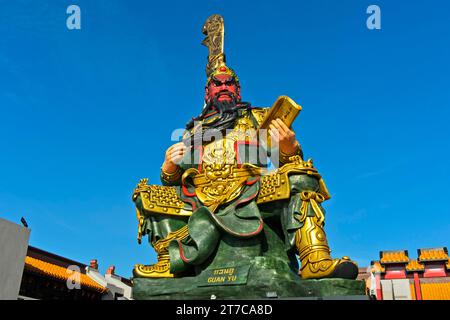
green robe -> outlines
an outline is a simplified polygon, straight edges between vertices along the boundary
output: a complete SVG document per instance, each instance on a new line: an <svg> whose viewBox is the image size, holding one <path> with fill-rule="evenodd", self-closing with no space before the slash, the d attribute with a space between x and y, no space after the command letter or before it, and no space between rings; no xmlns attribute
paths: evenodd
<svg viewBox="0 0 450 320"><path fill-rule="evenodd" d="M256 238L262 233L264 226L264 220L269 219L277 221L278 233L283 235L286 253L291 261L295 261L295 233L302 225L299 218L302 201L299 194L303 191L320 191L320 185L317 177L305 174L294 174L289 176L291 195L290 199L270 202L258 205L256 201L260 187L260 181L253 177L249 177L245 186L239 196L231 202L221 206L213 213L194 196L195 187L186 180L184 188L179 181L168 183L162 179L163 185L174 186L179 196L193 213L190 217L167 216L144 211L139 196L135 201L137 206L144 214L144 223L141 228L142 235L148 235L150 243L163 239L170 233L188 224L189 236L182 241L174 240L169 244L170 266L172 273L178 273L187 269L191 266L199 266L205 263L214 252L219 242L224 235L243 239ZM238 155L255 155L265 154L267 157L247 157L239 160L243 163L250 163L259 167L267 167L270 156L270 152L260 145L253 145L239 144L236 150ZM183 170L200 167L198 162L191 159L202 159L199 149L192 148L180 165ZM243 110L240 116L251 120L256 129L259 124L258 119L250 112ZM308 205L308 215L314 216L312 208ZM248 150L254 147L258 150ZM212 119L205 119L206 123ZM324 209L319 204L320 210Z"/></svg>

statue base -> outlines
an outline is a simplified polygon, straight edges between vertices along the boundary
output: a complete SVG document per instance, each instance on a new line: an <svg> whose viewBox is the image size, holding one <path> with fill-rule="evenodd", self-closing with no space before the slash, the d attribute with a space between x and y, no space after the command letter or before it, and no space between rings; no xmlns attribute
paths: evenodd
<svg viewBox="0 0 450 320"><path fill-rule="evenodd" d="M215 253L209 260L195 270L196 275L176 278L133 278L133 298L141 300L162 299L262 299L273 298L287 299L304 298L324 298L328 297L366 299L364 281L331 278L316 280L303 280L297 275L298 263L294 255L287 254L282 238L276 228L265 223L263 232L260 236L248 239L240 239L224 234Z"/></svg>
<svg viewBox="0 0 450 320"><path fill-rule="evenodd" d="M365 293L365 281L337 279L303 280L291 271L287 272L281 268L274 268L277 262L263 257L256 257L253 265L243 265L239 266L206 270L197 276L178 278L157 278L153 279L143 278L133 278L133 298L139 300L190 299L258 299L277 298L282 299L311 298L368 299Z"/></svg>

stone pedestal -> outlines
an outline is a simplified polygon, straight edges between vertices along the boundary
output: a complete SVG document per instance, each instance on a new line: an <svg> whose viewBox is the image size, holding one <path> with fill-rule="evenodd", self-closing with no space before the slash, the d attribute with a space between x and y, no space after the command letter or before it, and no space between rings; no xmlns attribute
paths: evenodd
<svg viewBox="0 0 450 320"><path fill-rule="evenodd" d="M284 240L276 227L264 224L264 232L260 236L248 239L241 239L224 234L216 251L209 260L195 270L196 275L177 278L150 279L138 278L133 279L133 299L211 299L212 295L219 299L254 299L277 298L286 299L299 298L354 297L365 297L365 281L338 279L302 280L298 275L298 264L294 253L287 252L284 244Z"/></svg>
<svg viewBox="0 0 450 320"><path fill-rule="evenodd" d="M209 299L213 296L218 299L254 299L277 298L285 299L300 298L315 298L319 297L323 298L351 296L355 296L364 297L365 291L365 285L364 281L337 279L303 280L288 276L275 269L267 269L268 263L262 259L257 259L254 265L250 266L247 282L244 284L238 284L224 283L220 285L216 283L208 285L208 277L198 276L192 277L161 279L149 279L137 278L133 279L133 298L150 300L153 299ZM228 270L233 268L215 269L218 270Z"/></svg>

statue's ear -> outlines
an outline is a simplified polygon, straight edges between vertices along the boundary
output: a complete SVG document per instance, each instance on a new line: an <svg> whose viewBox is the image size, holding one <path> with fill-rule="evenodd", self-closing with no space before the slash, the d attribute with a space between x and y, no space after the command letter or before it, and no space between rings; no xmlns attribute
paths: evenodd
<svg viewBox="0 0 450 320"><path fill-rule="evenodd" d="M205 86L205 102L208 100L209 90L208 86Z"/></svg>

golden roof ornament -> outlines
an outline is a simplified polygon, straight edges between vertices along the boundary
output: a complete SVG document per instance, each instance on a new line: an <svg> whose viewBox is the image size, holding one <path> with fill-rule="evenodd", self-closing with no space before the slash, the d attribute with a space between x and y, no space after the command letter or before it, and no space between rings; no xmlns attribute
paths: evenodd
<svg viewBox="0 0 450 320"><path fill-rule="evenodd" d="M207 83L211 78L213 76L219 74L227 74L235 78L238 83L238 78L234 71L230 68L226 66L226 59L224 51L224 20L222 16L218 14L215 14L208 17L202 29L202 33L205 35L205 39L202 41L202 45L206 46L209 51L208 58L208 62L206 66Z"/></svg>

